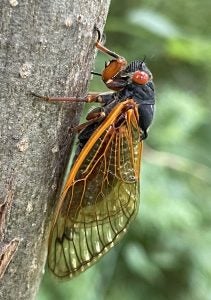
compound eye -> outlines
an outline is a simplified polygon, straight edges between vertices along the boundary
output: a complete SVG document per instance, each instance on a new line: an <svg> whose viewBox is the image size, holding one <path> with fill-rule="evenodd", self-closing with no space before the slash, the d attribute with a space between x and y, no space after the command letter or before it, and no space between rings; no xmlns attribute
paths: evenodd
<svg viewBox="0 0 211 300"><path fill-rule="evenodd" d="M149 74L144 71L136 70L138 71L135 71L132 77L132 81L135 83L142 85L147 84L150 79L150 78Z"/></svg>

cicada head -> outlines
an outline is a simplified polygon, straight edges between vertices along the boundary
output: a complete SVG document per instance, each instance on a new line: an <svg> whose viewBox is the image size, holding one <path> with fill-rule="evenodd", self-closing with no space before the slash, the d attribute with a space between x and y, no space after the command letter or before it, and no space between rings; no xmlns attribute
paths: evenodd
<svg viewBox="0 0 211 300"><path fill-rule="evenodd" d="M152 74L143 61L136 60L131 62L124 71L125 74L129 74L128 75L132 82L140 85L144 85L153 80Z"/></svg>

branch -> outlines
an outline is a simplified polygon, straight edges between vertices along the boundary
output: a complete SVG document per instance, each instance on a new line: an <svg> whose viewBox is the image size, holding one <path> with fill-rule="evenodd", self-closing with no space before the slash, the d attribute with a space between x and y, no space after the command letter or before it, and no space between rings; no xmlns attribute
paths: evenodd
<svg viewBox="0 0 211 300"><path fill-rule="evenodd" d="M41 279L45 263L49 218L58 191L59 183L71 148L72 136L68 134L69 128L77 124L80 116L81 104L54 105L40 101L29 95L31 91L44 95L63 95L84 96L92 67L95 53L94 46L95 36L93 28L95 24L102 29L107 13L109 1L98 0L64 1L59 0L39 1L9 1L3 0L0 4L0 8L2 12L1 24L2 32L1 40L3 52L0 63L1 69L0 81L1 101L1 135L0 151L1 155L0 174L1 181L0 190L1 194L0 203L0 229L2 233L0 237L0 272L2 267L2 278L0 282L0 299L34 299Z"/></svg>

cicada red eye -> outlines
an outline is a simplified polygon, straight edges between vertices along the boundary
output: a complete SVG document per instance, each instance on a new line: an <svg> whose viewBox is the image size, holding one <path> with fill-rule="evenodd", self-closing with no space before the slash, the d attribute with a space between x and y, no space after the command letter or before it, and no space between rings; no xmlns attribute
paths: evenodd
<svg viewBox="0 0 211 300"><path fill-rule="evenodd" d="M136 70L138 71L135 71L132 77L132 81L135 83L143 85L147 83L150 79L150 77L148 73L144 71Z"/></svg>

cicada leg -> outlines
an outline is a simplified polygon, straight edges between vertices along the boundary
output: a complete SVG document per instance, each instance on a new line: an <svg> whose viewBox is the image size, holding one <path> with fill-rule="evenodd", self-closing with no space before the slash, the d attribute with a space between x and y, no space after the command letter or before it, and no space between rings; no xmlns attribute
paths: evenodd
<svg viewBox="0 0 211 300"><path fill-rule="evenodd" d="M39 95L35 93L31 92L31 95L44 100L48 102L66 102L73 103L77 102L82 103L89 103L93 102L102 103L106 103L112 96L113 92L107 92L103 93L93 92L88 93L85 97L63 97L45 96Z"/></svg>
<svg viewBox="0 0 211 300"><path fill-rule="evenodd" d="M109 55L116 59L121 59L119 58L126 60L118 54L105 47L101 42L101 38L102 36L98 28L96 28L97 34L98 34L98 38L95 44L95 45L100 51Z"/></svg>
<svg viewBox="0 0 211 300"><path fill-rule="evenodd" d="M98 34L98 38L96 43L95 44L96 48L100 50L102 52L109 55L115 59L112 59L112 60L105 64L105 68L102 73L101 75L103 80L109 89L119 90L122 86L118 87L114 84L113 86L112 82L114 78L115 77L127 66L127 62L125 58L107 48L101 43L101 34L99 30L99 29L96 28L96 30ZM125 82L122 82L122 84L125 84Z"/></svg>
<svg viewBox="0 0 211 300"><path fill-rule="evenodd" d="M94 112L95 111L91 112L90 112L87 119L88 119L88 121L72 128L72 130L79 133L81 131L88 126L104 119L106 115L104 111Z"/></svg>
<svg viewBox="0 0 211 300"><path fill-rule="evenodd" d="M81 103L89 103L93 102L100 103L105 103L110 102L114 99L113 96L114 92L108 92L102 93L92 92L88 94L84 98L70 97L57 97L43 96L32 93L31 94L36 97L44 100L50 102L64 102L73 103L77 102ZM86 118L87 122L84 123L74 127L75 128L71 128L71 132L72 130L78 132L79 132L88 126L98 121L100 121L104 119L106 115L106 113L103 108L99 107L97 108L96 108L90 112L89 113Z"/></svg>

